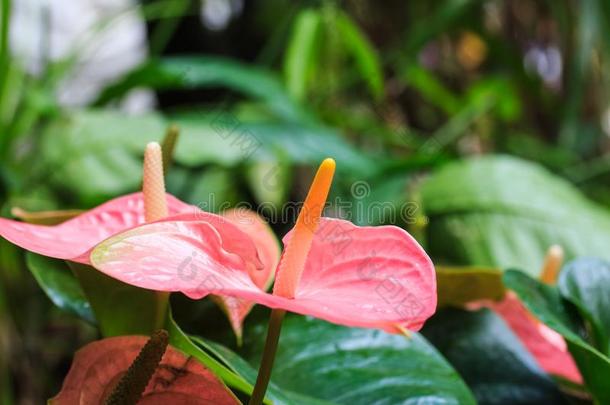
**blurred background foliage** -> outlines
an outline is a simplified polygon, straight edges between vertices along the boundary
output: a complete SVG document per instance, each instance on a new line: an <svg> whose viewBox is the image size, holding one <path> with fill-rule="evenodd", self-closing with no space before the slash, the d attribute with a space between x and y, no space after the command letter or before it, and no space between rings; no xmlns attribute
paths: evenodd
<svg viewBox="0 0 610 405"><path fill-rule="evenodd" d="M351 207L331 206L330 213L363 224L397 223L415 234L437 263L452 266L517 267L537 276L545 250L554 242L563 245L569 258L587 254L609 259L610 229L610 68L610 3L604 1L446 0L435 2L387 0L305 1L179 0L51 2L2 0L0 43L0 191L3 217L15 207L28 211L89 208L112 197L140 189L142 148L150 140L160 140L171 123L181 128L172 167L167 176L168 190L180 198L214 212L242 202L254 207L302 200L313 168L327 155L336 158L339 170L332 196L352 203ZM74 349L96 336L95 328L65 316L48 302L17 248L0 241L0 358L2 402L12 396L22 403L37 403L57 392ZM199 303L195 315L181 317L197 332L214 336L197 321L197 316L220 317L208 306ZM268 209L262 209L280 236L292 224ZM176 297L176 306L193 304ZM474 288L468 294L491 294Z"/></svg>

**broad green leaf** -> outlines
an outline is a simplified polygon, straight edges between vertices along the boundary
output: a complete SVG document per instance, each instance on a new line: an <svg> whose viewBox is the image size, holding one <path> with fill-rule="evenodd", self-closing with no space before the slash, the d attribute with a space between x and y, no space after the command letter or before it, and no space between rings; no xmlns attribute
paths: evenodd
<svg viewBox="0 0 610 405"><path fill-rule="evenodd" d="M347 49L348 53L352 55L354 59L362 77L366 82L373 96L378 100L382 98L384 92L383 73L379 55L371 43L365 35L346 13L339 12L335 21L336 27L334 27L339 33L344 45Z"/></svg>
<svg viewBox="0 0 610 405"><path fill-rule="evenodd" d="M310 9L303 9L296 18L291 36L289 40L284 60L284 75L288 90L293 97L298 100L302 100L306 96L307 86L313 70L315 67L316 55L321 24L321 16L317 11Z"/></svg>
<svg viewBox="0 0 610 405"><path fill-rule="evenodd" d="M118 82L106 89L100 96L96 104L101 105L124 95L130 90L137 87L147 87L158 89L226 88L240 92L245 95L263 102L282 119L293 121L307 121L311 118L288 96L279 80L271 73L258 67L246 65L232 60L219 57L207 56L180 56L151 61L137 68Z"/></svg>
<svg viewBox="0 0 610 405"><path fill-rule="evenodd" d="M219 344L211 341L207 341L197 337L191 336L191 340L212 354L234 372L242 376L253 385L257 379L258 370L254 369L245 359L241 358L238 354ZM267 397L272 401L274 405L286 404L319 405L331 405L332 403L320 400L281 389L271 381L267 391Z"/></svg>
<svg viewBox="0 0 610 405"><path fill-rule="evenodd" d="M49 174L49 180L58 187L69 190L81 197L82 203L86 205L94 204L114 196L139 189L142 169L141 158L145 145L151 141L159 141L165 132L166 125L163 119L155 114L133 117L127 117L117 112L105 111L73 111L70 115L56 120L47 129L42 136L39 153L36 158L44 163L45 169Z"/></svg>
<svg viewBox="0 0 610 405"><path fill-rule="evenodd" d="M76 276L90 304L102 335L106 337L125 335L150 335L164 325L167 309L167 294L138 288L121 282L102 273L92 267L77 263L68 262Z"/></svg>
<svg viewBox="0 0 610 405"><path fill-rule="evenodd" d="M564 248L567 259L579 256L596 256L610 259L610 216L608 211L589 201L569 183L534 164L508 156L488 156L451 163L440 169L427 180L421 189L424 209L430 220L427 231L427 251L439 261L455 265L472 265L502 268L519 267L536 277L539 273L547 248L556 243Z"/></svg>
<svg viewBox="0 0 610 405"><path fill-rule="evenodd" d="M427 322L422 331L423 335L444 355L460 374L472 390L478 403L484 405L510 405L542 403L562 404L566 402L561 396L557 388L501 318L487 309L474 312L452 309L446 309L439 312Z"/></svg>
<svg viewBox="0 0 610 405"><path fill-rule="evenodd" d="M509 270L504 274L503 279L506 286L514 291L532 314L542 322L563 336L584 380L586 385L599 404L610 403L610 390L608 386L610 379L610 359L601 353L578 335L579 330L567 302L561 296L557 288L546 285L519 271Z"/></svg>
<svg viewBox="0 0 610 405"><path fill-rule="evenodd" d="M50 173L50 181L58 188L68 190L79 198L82 205L94 205L117 195L140 189L143 149L148 142L162 140L167 124L165 119L155 114L133 117L110 111L91 110L87 111L73 111L70 116L58 119L44 132L37 158L46 173ZM263 162L274 161L278 153L288 161L299 164L317 165L329 155L336 159L341 170L352 173L367 173L374 166L371 159L350 145L333 130L313 125L302 125L283 123L243 122L230 111L218 110L177 116L171 121L181 128L180 140L176 146L174 162L178 165L195 168L208 164L217 164L223 166L234 166L244 161Z"/></svg>
<svg viewBox="0 0 610 405"><path fill-rule="evenodd" d="M91 323L95 323L96 321L91 308L79 283L63 260L52 259L29 252L26 255L26 262L27 266L38 283L45 293L54 304L61 309L67 312L75 315Z"/></svg>
<svg viewBox="0 0 610 405"><path fill-rule="evenodd" d="M610 355L610 263L596 259L577 259L563 268L558 281L558 287L562 296L577 307L582 317L588 321L592 327L595 345L603 354Z"/></svg>
<svg viewBox="0 0 610 405"><path fill-rule="evenodd" d="M486 299L495 300L499 300L505 295L505 289L502 280L502 273L499 269L472 267L455 267L437 266L436 271L438 298L438 306L462 306L469 302Z"/></svg>
<svg viewBox="0 0 610 405"><path fill-rule="evenodd" d="M458 374L450 367L439 353L420 335L414 332L410 339L400 335L391 335L378 330L347 328L321 321L298 316L290 316L285 319L272 378L276 384L288 390L340 404L404 403L409 404L423 403L462 404L474 404L474 399ZM252 350L250 358L258 364L265 336L265 325L259 325L245 335L246 346Z"/></svg>

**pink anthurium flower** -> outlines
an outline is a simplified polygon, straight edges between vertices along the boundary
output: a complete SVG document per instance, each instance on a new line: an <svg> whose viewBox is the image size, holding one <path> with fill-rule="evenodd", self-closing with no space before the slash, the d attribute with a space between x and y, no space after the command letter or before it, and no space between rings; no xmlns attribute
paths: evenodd
<svg viewBox="0 0 610 405"><path fill-rule="evenodd" d="M227 245L236 249L241 246L245 255L255 264L256 271L250 271L253 283L264 289L272 282L279 255L276 239L269 227L256 213L246 210L239 210L239 216L233 211L228 211L222 216L207 213L166 193L163 176L161 149L157 143L151 143L146 147L144 163L143 192L119 197L57 225L51 226L31 224L0 218L0 236L25 249L46 256L91 265L90 252L99 243L112 236L137 226L156 221L169 221L173 223L186 218L203 222L216 229ZM252 307L253 303L241 300L237 302L233 297L215 297L225 311L239 339L241 335L241 323Z"/></svg>
<svg viewBox="0 0 610 405"><path fill-rule="evenodd" d="M294 228L284 239L285 248L277 271L273 294L267 293L255 280L263 264L254 240L238 227L212 214L183 214L135 227L105 240L92 251L90 258L92 265L101 271L128 284L159 291L179 291L194 299L199 299L211 294L227 296L293 312L313 316L346 326L380 328L393 333L419 329L436 308L436 282L433 264L422 248L406 231L394 226L359 227L340 219L320 218L333 177L335 165L333 159L327 159L320 166Z"/></svg>
<svg viewBox="0 0 610 405"><path fill-rule="evenodd" d="M69 372L65 379L60 393L49 401L49 405L104 404L148 340L145 336L120 336L101 340L89 344L77 352ZM240 403L227 387L208 369L192 357L188 357L169 345L145 388L137 404L142 405L189 404L198 405L212 404L235 405Z"/></svg>
<svg viewBox="0 0 610 405"><path fill-rule="evenodd" d="M531 314L514 293L508 292L502 301L497 302L487 301L468 304L469 309L477 309L483 306L490 308L498 314L507 324L531 354L543 370L550 374L558 376L579 384L584 382L562 336L542 323ZM542 281L548 284L555 284L563 259L563 251L559 245L549 247L540 277Z"/></svg>

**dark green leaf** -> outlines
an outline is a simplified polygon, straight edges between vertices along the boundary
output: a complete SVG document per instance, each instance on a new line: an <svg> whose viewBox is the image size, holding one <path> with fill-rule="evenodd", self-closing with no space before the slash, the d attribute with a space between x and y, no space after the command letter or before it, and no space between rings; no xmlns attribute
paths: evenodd
<svg viewBox="0 0 610 405"><path fill-rule="evenodd" d="M95 318L92 312L91 307L85 296L79 283L63 260L52 259L29 252L26 255L26 260L27 266L44 292L56 306L91 323L95 323Z"/></svg>
<svg viewBox="0 0 610 405"><path fill-rule="evenodd" d="M411 338L398 335L392 335L376 330L347 328L320 321L298 316L290 316L285 319L272 378L275 383L288 390L341 404L404 403L415 403L419 401L442 404L474 404L473 397L459 376L446 362L443 358L423 337L414 332ZM246 333L246 345L250 344L253 351L250 357L258 362L266 332L263 324Z"/></svg>
<svg viewBox="0 0 610 405"><path fill-rule="evenodd" d="M123 283L104 274L92 267L77 263L68 262L74 272L91 306L100 331L105 337L125 335L150 335L164 325L167 308L167 297L165 293L142 289Z"/></svg>
<svg viewBox="0 0 610 405"><path fill-rule="evenodd" d="M240 92L263 102L280 117L286 120L297 121L306 121L310 119L307 113L300 109L287 94L279 80L269 72L254 66L243 65L238 62L223 58L210 56L197 56L189 57L181 56L152 61L134 70L123 79L106 89L99 98L96 104L100 105L123 96L130 90L137 87L148 87L158 89L173 89L214 88L225 87Z"/></svg>
<svg viewBox="0 0 610 405"><path fill-rule="evenodd" d="M610 263L597 259L577 259L563 268L558 281L558 287L562 296L577 307L582 317L588 321L593 329L595 346L603 353L610 356Z"/></svg>
<svg viewBox="0 0 610 405"><path fill-rule="evenodd" d="M253 384L256 380L258 371L252 367L249 363L234 352L227 348L217 343L210 341L206 341L197 337L191 337L191 340L199 345L206 351L211 353L222 362L230 369L237 374L241 375L248 381ZM276 405L284 404L321 405L330 405L331 403L281 389L271 381L267 391L267 397Z"/></svg>
<svg viewBox="0 0 610 405"><path fill-rule="evenodd" d="M431 255L452 265L473 265L503 268L520 267L536 277L540 271L546 251L553 244L562 245L568 258L584 255L610 258L610 216L607 211L589 201L567 182L551 174L537 165L506 156L488 156L448 164L433 175L422 187L424 209L430 220L427 236L428 242L427 247Z"/></svg>
<svg viewBox="0 0 610 405"><path fill-rule="evenodd" d="M551 380L539 367L533 358L504 322L490 310L484 309L476 312L472 312L455 309L447 309L439 312L427 322L422 332L441 352L459 372L473 391L479 404L486 405L507 405L548 403L559 404L566 403Z"/></svg>

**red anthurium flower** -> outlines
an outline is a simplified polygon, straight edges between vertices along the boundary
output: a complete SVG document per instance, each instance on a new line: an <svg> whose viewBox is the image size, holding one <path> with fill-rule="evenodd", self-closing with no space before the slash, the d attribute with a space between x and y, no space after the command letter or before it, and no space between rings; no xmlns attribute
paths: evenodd
<svg viewBox="0 0 610 405"><path fill-rule="evenodd" d="M101 340L89 344L77 352L69 372L65 379L60 393L49 401L50 405L104 404L145 344L148 339L143 336L120 336ZM145 405L188 404L198 405L211 404L235 405L240 403L220 380L209 370L195 359L184 354L169 345L137 404Z"/></svg>
<svg viewBox="0 0 610 405"><path fill-rule="evenodd" d="M170 221L170 223L185 219L199 221L221 237L228 249L239 251L253 263L250 273L255 284L261 288L268 288L273 278L279 255L279 249L274 235L267 225L256 213L246 210L239 210L239 216L232 210L220 216L204 212L165 193L162 164L161 150L158 144L152 143L145 148L143 192L123 196L112 200L60 224L52 226L36 225L0 218L0 236L25 249L45 256L77 262L90 265L90 252L97 244L114 235L140 225L155 221ZM252 303L241 301L237 305L235 299L228 297L219 297L220 304L225 309L239 338L242 321L252 307Z"/></svg>
<svg viewBox="0 0 610 405"><path fill-rule="evenodd" d="M501 302L481 302L470 304L469 308L476 309L484 305L495 311L508 325L536 360L541 368L550 374L556 375L577 383L582 383L582 378L578 369L568 350L564 339L557 333L542 323L531 314L514 293L509 292ZM563 261L563 251L560 246L554 245L548 250L540 279L547 284L553 284L556 280Z"/></svg>
<svg viewBox="0 0 610 405"><path fill-rule="evenodd" d="M266 293L261 287L268 279L257 274L265 265L264 254L256 249L256 240L234 224L211 214L182 214L156 222L142 225L111 237L100 244L91 253L91 264L101 271L128 284L159 291L179 291L196 300L211 294L228 296L323 319L348 326L381 328L390 332L404 332L405 328L416 330L434 313L436 305L436 282L433 264L422 248L406 231L394 226L358 227L347 221L320 217L331 185L335 165L333 159L326 159L320 167L293 229L284 239L284 250L277 272L273 294Z"/></svg>

